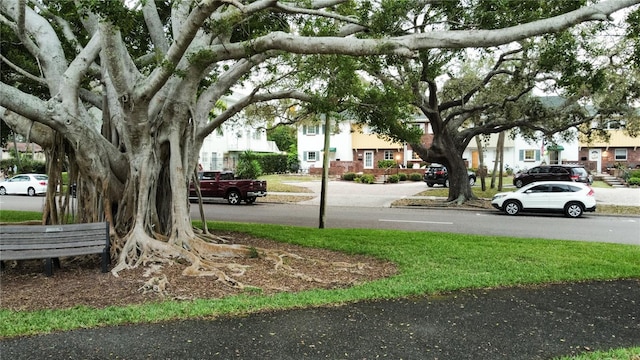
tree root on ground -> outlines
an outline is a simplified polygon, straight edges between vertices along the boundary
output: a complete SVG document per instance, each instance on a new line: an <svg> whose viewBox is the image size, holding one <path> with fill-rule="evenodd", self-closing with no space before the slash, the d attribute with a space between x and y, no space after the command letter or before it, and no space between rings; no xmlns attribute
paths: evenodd
<svg viewBox="0 0 640 360"><path fill-rule="evenodd" d="M287 252L277 252L272 250L237 244L229 244L227 239L220 238L216 240L222 240L226 243L209 242L213 236L202 239L203 234L198 234L180 242L181 246L164 237L154 238L141 231L134 230L123 239L123 245L118 262L111 272L115 277L122 270L146 266L145 277L151 277L140 289L143 293L152 292L164 294L169 284L165 276L161 274L161 264L172 264L177 261L185 262L189 265L181 273L186 276L211 276L231 288L244 289L246 285L236 279L244 274L248 266L224 261L222 259L243 258L259 258L273 263L274 271L281 271L290 276L320 283L326 282L299 272L284 263L284 259L288 257L295 259L328 264L333 267L349 271L356 269L360 271L365 268L365 263L352 264L341 262L330 263L312 259L305 259L295 254Z"/></svg>

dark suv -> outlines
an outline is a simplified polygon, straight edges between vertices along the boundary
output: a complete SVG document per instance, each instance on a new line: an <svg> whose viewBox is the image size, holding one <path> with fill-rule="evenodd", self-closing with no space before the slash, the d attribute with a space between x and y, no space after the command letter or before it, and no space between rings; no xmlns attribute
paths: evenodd
<svg viewBox="0 0 640 360"><path fill-rule="evenodd" d="M439 184L445 187L449 187L448 173L446 167L440 164L434 163L428 166L423 176L423 179L429 187L433 187L435 184ZM472 171L468 170L468 175L469 183L472 187L476 181L476 174Z"/></svg>
<svg viewBox="0 0 640 360"><path fill-rule="evenodd" d="M580 165L542 165L514 175L513 184L518 188L536 181L570 181L592 184L592 178L584 167Z"/></svg>

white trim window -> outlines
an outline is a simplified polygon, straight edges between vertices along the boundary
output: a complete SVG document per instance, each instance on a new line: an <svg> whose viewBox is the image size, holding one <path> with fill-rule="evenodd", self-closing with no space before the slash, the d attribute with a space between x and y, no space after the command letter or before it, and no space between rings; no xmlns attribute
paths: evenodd
<svg viewBox="0 0 640 360"><path fill-rule="evenodd" d="M303 135L314 136L320 134L320 126L318 125L303 125Z"/></svg>
<svg viewBox="0 0 640 360"><path fill-rule="evenodd" d="M317 151L308 151L304 152L304 161L313 162L318 161L319 159L319 152Z"/></svg>
<svg viewBox="0 0 640 360"><path fill-rule="evenodd" d="M522 161L529 162L540 161L540 150L532 149L526 149L524 150L520 150L519 153L519 160Z"/></svg>
<svg viewBox="0 0 640 360"><path fill-rule="evenodd" d="M627 161L627 149L625 148L616 148L614 152L614 155L615 161Z"/></svg>
<svg viewBox="0 0 640 360"><path fill-rule="evenodd" d="M394 151L390 150L385 150L384 153L384 160L394 160Z"/></svg>

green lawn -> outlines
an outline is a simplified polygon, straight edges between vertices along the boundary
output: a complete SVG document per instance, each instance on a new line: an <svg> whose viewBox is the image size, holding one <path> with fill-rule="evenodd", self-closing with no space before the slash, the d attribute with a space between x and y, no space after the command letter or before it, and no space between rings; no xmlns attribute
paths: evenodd
<svg viewBox="0 0 640 360"><path fill-rule="evenodd" d="M217 300L170 301L154 304L98 309L80 307L63 310L24 312L0 310L0 337L14 336L100 326L218 316L228 314L244 314L258 311L337 304L368 299L384 299L431 294L468 288L487 288L503 286L519 286L555 282L569 282L600 279L640 278L640 246L566 241L439 233L365 229L322 229L272 225L236 223L212 223L208 229L246 232L256 236L299 245L324 248L355 254L363 254L391 261L398 265L399 273L393 277L359 285L346 289L305 291L297 294L283 293L271 296L262 295L250 291L245 294ZM12 212L0 211L0 221L5 221ZM37 213L29 213L37 219Z"/></svg>

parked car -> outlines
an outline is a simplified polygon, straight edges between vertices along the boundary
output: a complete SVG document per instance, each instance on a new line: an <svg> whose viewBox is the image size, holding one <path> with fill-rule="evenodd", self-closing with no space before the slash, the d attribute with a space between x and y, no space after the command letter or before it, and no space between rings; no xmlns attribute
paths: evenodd
<svg viewBox="0 0 640 360"><path fill-rule="evenodd" d="M596 210L596 201L594 195L594 191L589 184L574 182L572 183L564 181L543 181L529 184L513 192L504 192L496 194L493 198L491 203L493 207L510 215L516 215L523 211L526 212L562 212L568 217L576 218L581 216L585 212L592 212Z"/></svg>
<svg viewBox="0 0 640 360"><path fill-rule="evenodd" d="M423 179L429 187L433 187L436 184L442 185L445 187L449 187L448 173L447 169L444 165L433 163L428 166L423 176ZM472 187L476 181L476 173L470 170L467 170L469 183Z"/></svg>
<svg viewBox="0 0 640 360"><path fill-rule="evenodd" d="M44 174L19 174L1 182L0 183L0 195L15 194L25 194L31 196L47 193L46 192L48 181L48 176Z"/></svg>
<svg viewBox="0 0 640 360"><path fill-rule="evenodd" d="M199 179L200 191L203 198L222 198L227 199L228 203L234 205L240 204L241 200L249 204L254 203L258 197L263 197L267 195L267 182L262 180L242 179L236 179L233 172L208 171L198 173ZM194 184L190 182L189 195L190 200L197 200L197 193Z"/></svg>
<svg viewBox="0 0 640 360"><path fill-rule="evenodd" d="M519 188L530 183L538 181L571 181L591 184L593 179L586 169L581 165L542 165L531 168L527 171L515 174L513 180L513 185Z"/></svg>

